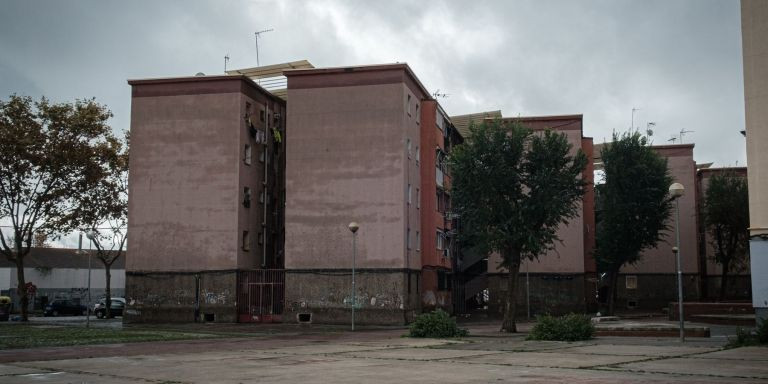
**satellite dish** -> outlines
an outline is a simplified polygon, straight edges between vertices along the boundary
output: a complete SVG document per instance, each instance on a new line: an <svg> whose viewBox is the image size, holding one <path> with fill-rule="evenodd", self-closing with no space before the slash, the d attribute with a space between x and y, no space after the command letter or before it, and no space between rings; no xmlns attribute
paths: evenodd
<svg viewBox="0 0 768 384"><path fill-rule="evenodd" d="M204 76L206 75L202 72L199 72L194 75L197 77Z"/></svg>

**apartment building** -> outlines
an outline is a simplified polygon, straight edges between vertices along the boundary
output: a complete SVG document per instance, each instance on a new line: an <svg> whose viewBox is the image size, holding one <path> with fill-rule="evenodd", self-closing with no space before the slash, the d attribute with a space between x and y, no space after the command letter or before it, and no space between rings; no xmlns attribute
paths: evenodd
<svg viewBox="0 0 768 384"><path fill-rule="evenodd" d="M452 229L449 214L450 198L445 189L450 181L445 164L445 156L461 138L437 103L405 63L354 67L287 70L288 125L291 135L286 147L286 245L285 252L286 286L286 319L295 316L303 321L330 323L349 323L352 303L356 303L357 321L363 323L404 324L425 308L450 306L448 272L451 266ZM355 251L348 223L359 222ZM354 255L356 285L354 293L350 284Z"/></svg>
<svg viewBox="0 0 768 384"><path fill-rule="evenodd" d="M126 262L126 322L250 321L282 311L282 299L271 294L271 289L282 283L279 272L266 273L283 267L283 240L285 101L271 94L245 76L196 76L164 79L132 80L131 149L129 184L129 234Z"/></svg>

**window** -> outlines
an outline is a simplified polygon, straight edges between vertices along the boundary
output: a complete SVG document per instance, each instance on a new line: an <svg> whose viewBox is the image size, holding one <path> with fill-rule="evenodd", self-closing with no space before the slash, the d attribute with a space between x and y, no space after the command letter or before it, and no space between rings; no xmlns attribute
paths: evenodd
<svg viewBox="0 0 768 384"><path fill-rule="evenodd" d="M411 158L412 150L412 143L410 139L408 137L406 140L407 154L409 159Z"/></svg>
<svg viewBox="0 0 768 384"><path fill-rule="evenodd" d="M407 103L406 107L408 116L411 116L411 94L407 95Z"/></svg>
<svg viewBox="0 0 768 384"><path fill-rule="evenodd" d="M420 106L418 102L415 105L416 125L420 124L419 107Z"/></svg>
<svg viewBox="0 0 768 384"><path fill-rule="evenodd" d="M262 163L265 161L265 152L263 149L260 153L259 161Z"/></svg>
<svg viewBox="0 0 768 384"><path fill-rule="evenodd" d="M260 232L259 231L258 238L258 244L261 245L264 243L264 233Z"/></svg>
<svg viewBox="0 0 768 384"><path fill-rule="evenodd" d="M247 165L251 165L252 161L252 149L251 145L247 144L245 144L244 151L244 163Z"/></svg>
<svg viewBox="0 0 768 384"><path fill-rule="evenodd" d="M438 270L437 273L437 277L438 285L437 290L442 291L449 290L449 276L446 272L442 270Z"/></svg>
<svg viewBox="0 0 768 384"><path fill-rule="evenodd" d="M412 202L412 188L411 184L408 184L407 193L407 202L409 206Z"/></svg>
<svg viewBox="0 0 768 384"><path fill-rule="evenodd" d="M263 122L265 121L265 112L262 108L262 110L260 110L260 121Z"/></svg>
<svg viewBox="0 0 768 384"><path fill-rule="evenodd" d="M637 289L637 276L635 275L628 275L624 278L626 279L625 284L626 282L626 289L633 289L631 290Z"/></svg>
<svg viewBox="0 0 768 384"><path fill-rule="evenodd" d="M442 251L444 248L444 235L442 231L437 229L436 234L436 249Z"/></svg>
<svg viewBox="0 0 768 384"><path fill-rule="evenodd" d="M265 191L262 191L260 192L259 203L264 203L264 197L265 199L264 192Z"/></svg>
<svg viewBox="0 0 768 384"><path fill-rule="evenodd" d="M249 251L250 249L250 236L249 231L243 231L242 234L242 247L243 251Z"/></svg>
<svg viewBox="0 0 768 384"><path fill-rule="evenodd" d="M408 249L410 250L411 248L411 233L410 228L407 228L406 238L407 248Z"/></svg>
<svg viewBox="0 0 768 384"><path fill-rule="evenodd" d="M420 160L420 151L419 146L416 146L416 150L415 157L416 165L419 166Z"/></svg>
<svg viewBox="0 0 768 384"><path fill-rule="evenodd" d="M244 187L243 194L243 205L247 208L249 208L251 203L251 191L249 187Z"/></svg>
<svg viewBox="0 0 768 384"><path fill-rule="evenodd" d="M419 209L420 207L420 199L421 201L420 194L420 189L418 188L416 188L416 193L417 197L416 208Z"/></svg>
<svg viewBox="0 0 768 384"><path fill-rule="evenodd" d="M418 231L416 231L416 250L419 251L420 251L420 240L421 242L420 236L420 232Z"/></svg>

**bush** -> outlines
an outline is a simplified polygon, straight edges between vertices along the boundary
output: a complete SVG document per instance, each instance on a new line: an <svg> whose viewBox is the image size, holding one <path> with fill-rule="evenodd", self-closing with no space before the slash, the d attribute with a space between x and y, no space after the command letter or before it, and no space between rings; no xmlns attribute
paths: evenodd
<svg viewBox="0 0 768 384"><path fill-rule="evenodd" d="M569 314L564 316L558 317L547 315L537 317L537 322L527 337L527 340L575 341L592 339L595 329L590 318L584 315L574 314Z"/></svg>
<svg viewBox="0 0 768 384"><path fill-rule="evenodd" d="M423 338L439 338L462 337L468 335L468 331L457 327L455 318L450 317L448 313L440 309L438 309L430 313L425 313L417 316L414 322L409 326L409 336Z"/></svg>
<svg viewBox="0 0 768 384"><path fill-rule="evenodd" d="M768 344L768 321L763 320L763 321L758 320L759 322L753 334L749 329L738 328L735 338L728 337L728 343L725 348L734 348L748 346L763 345Z"/></svg>

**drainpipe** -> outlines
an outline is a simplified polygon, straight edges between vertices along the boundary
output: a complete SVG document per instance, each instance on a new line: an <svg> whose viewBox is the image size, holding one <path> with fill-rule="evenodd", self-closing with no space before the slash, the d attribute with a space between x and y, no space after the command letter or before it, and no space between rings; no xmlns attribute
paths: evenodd
<svg viewBox="0 0 768 384"><path fill-rule="evenodd" d="M262 260L261 265L264 269L266 265L266 251L267 235L266 237L267 221L268 179L268 174L269 154L268 156L270 130L269 123L270 118L268 102L265 102L265 132L264 155L264 166L263 195L262 204L263 214L262 229L261 233L262 241Z"/></svg>

